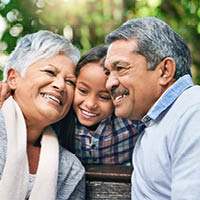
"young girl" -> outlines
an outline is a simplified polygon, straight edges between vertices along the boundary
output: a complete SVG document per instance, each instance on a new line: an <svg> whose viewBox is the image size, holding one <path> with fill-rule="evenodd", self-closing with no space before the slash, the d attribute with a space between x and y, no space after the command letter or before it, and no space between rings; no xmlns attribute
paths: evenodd
<svg viewBox="0 0 200 200"><path fill-rule="evenodd" d="M75 72L77 79L73 108L76 114L72 118L73 112L71 110L71 116L68 115L59 125L60 127L59 136L61 144L75 153L82 162L84 164L123 164L130 165L131 163L132 154L137 135L136 128L137 122L121 118L118 118L114 115L113 106L110 95L106 89L105 85L106 83L106 76L103 67L104 60L107 52L107 46L97 46L82 56L77 65ZM75 137L76 140L69 140L69 130L71 133L71 137ZM71 120L75 117L75 121ZM75 146L73 143L75 141Z"/></svg>

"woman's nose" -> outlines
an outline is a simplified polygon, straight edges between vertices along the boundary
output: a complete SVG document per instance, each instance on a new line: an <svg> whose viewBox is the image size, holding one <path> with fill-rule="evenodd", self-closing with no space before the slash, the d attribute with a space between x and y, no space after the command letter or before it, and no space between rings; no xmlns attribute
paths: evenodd
<svg viewBox="0 0 200 200"><path fill-rule="evenodd" d="M64 91L65 89L65 80L63 78L59 77L55 78L55 79L53 83L53 87L60 91Z"/></svg>

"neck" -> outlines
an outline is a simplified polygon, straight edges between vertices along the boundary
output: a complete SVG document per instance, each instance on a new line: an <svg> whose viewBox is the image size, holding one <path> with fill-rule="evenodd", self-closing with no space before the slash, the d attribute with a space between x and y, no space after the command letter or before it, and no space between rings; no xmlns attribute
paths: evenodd
<svg viewBox="0 0 200 200"><path fill-rule="evenodd" d="M38 121L37 119L33 119L29 120L26 118L25 117L27 132L27 145L34 145L42 133L45 127L46 127L50 124L45 123L41 123L42 121L43 120Z"/></svg>
<svg viewBox="0 0 200 200"><path fill-rule="evenodd" d="M44 128L40 128L33 126L35 127L29 127L31 126L27 127L27 144L30 145L35 145L38 140L40 137L42 133Z"/></svg>
<svg viewBox="0 0 200 200"><path fill-rule="evenodd" d="M96 124L92 126L85 126L91 131L95 131L97 128L99 124L100 123Z"/></svg>

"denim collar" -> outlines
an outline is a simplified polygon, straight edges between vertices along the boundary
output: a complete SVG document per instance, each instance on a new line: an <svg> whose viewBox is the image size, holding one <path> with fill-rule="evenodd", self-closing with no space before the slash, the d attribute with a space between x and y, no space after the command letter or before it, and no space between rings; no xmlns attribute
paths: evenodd
<svg viewBox="0 0 200 200"><path fill-rule="evenodd" d="M151 120L156 120L159 115L164 111L169 108L184 91L190 87L194 85L194 84L190 75L184 75L184 76L179 78L174 84L165 91L152 107L148 112L147 115L145 115L141 121L143 122L147 122Z"/></svg>

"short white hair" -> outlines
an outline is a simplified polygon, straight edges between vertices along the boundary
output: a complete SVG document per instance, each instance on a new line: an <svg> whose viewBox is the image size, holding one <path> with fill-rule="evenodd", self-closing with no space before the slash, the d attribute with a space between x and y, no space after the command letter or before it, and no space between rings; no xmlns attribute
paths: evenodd
<svg viewBox="0 0 200 200"><path fill-rule="evenodd" d="M19 74L23 76L27 68L28 67L34 63L41 59L48 58L58 54L59 53L63 53L69 57L74 63L76 65L78 62L80 58L80 53L78 49L68 40L62 36L51 32L46 30L42 30L32 34L29 34L20 39L20 40L12 53L10 54L7 65L5 66L4 71L3 78L4 83L7 79L7 73L10 68L14 68Z"/></svg>

